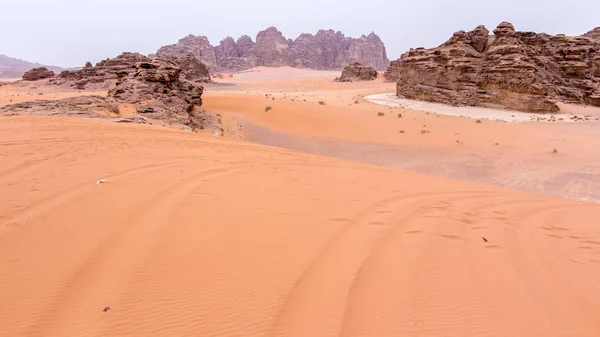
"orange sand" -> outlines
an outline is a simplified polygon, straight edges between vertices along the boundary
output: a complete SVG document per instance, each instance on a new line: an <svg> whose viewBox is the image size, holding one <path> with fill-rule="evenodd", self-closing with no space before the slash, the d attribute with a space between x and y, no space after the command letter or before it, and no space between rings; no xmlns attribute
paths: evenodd
<svg viewBox="0 0 600 337"><path fill-rule="evenodd" d="M102 120L51 117L13 116L0 119L0 336L74 336L79 335L200 336L600 336L600 238L600 206L491 186L300 153L246 142L152 126L115 124ZM304 141L323 138L351 144L382 144L409 147L418 151L451 151L457 161L471 163L469 153L499 158L504 162L523 160L561 144L559 154L541 163L550 173L565 172L586 161L590 167L600 162L593 154L598 124L540 124L476 123L471 120L386 108L384 117L375 116L383 108L363 101L353 105L355 96L389 91L390 83L333 84L327 76L308 78L275 79L257 83L257 79L243 79L235 90L208 90L204 100L207 108ZM417 133L426 123L429 134ZM301 88L292 94L290 82ZM436 165L435 156L423 164ZM266 99L265 93L273 94L277 100ZM456 132L464 145L455 144Z"/></svg>

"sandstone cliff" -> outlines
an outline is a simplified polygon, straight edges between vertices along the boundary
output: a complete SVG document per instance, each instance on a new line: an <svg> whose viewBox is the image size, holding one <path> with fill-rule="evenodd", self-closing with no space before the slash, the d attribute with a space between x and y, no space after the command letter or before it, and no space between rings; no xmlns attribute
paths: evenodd
<svg viewBox="0 0 600 337"><path fill-rule="evenodd" d="M285 38L281 32L274 27L270 27L258 33L255 43L249 36L242 36L236 41L230 37L225 38L218 46L212 47L206 37L191 35L182 39L176 44L163 47L157 51L157 55L167 55L176 56L190 53L203 62L212 70L227 71L235 71L258 66L288 66L300 68L308 68L324 70L331 69L341 69L345 66L357 62L381 70L385 69L389 64L385 47L380 38L374 33L358 38L345 37L343 33L330 30L319 30L316 35L308 34L302 34L294 40Z"/></svg>
<svg viewBox="0 0 600 337"><path fill-rule="evenodd" d="M413 49L403 55L397 60L392 62L385 75L387 79L397 82L397 95L408 98L458 105L466 105L513 109L531 112L557 112L556 101L600 106L600 41L585 37L569 37L562 35L552 36L542 33L538 34L531 32L516 32L512 24L504 22L497 27L491 36L486 28L481 26L469 32L460 31L455 33L452 38L437 48L427 49L421 48Z"/></svg>

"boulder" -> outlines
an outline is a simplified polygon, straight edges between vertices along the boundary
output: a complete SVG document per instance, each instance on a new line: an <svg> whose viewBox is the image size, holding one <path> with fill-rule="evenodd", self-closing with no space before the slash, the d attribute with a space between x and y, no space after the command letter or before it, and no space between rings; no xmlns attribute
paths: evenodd
<svg viewBox="0 0 600 337"><path fill-rule="evenodd" d="M563 35L551 36L543 33L523 32L516 31L511 23L503 22L495 29L491 37L486 27L480 26L469 32L458 31L449 40L438 47L430 49L419 48L411 50L392 63L385 74L386 79L397 82L397 95L405 98L437 102L454 105L467 105L497 108L506 108L531 112L558 112L557 101L572 103L597 105L595 97L600 91L600 41L585 37L568 37Z"/></svg>
<svg viewBox="0 0 600 337"><path fill-rule="evenodd" d="M26 81L35 81L48 78L54 77L55 75L53 71L51 71L44 67L38 67L40 68L35 68L28 71L23 74L22 79Z"/></svg>
<svg viewBox="0 0 600 337"><path fill-rule="evenodd" d="M335 81L342 82L367 81L371 81L376 79L378 75L377 71L372 67L363 65L359 63L353 63L353 64L346 66L342 72L341 77L335 79L337 80Z"/></svg>

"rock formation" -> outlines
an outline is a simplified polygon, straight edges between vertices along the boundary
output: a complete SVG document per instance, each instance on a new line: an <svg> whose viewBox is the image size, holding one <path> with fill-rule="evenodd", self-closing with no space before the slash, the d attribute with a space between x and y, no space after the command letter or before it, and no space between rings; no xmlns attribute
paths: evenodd
<svg viewBox="0 0 600 337"><path fill-rule="evenodd" d="M88 62L84 68L78 70L66 71L61 72L56 79L51 80L52 84L68 86L80 89L110 89L115 85L118 79L118 74L128 71L135 63L142 62L147 62L151 59L138 53L125 52L115 58L104 60L93 66ZM182 77L187 80L203 83L211 83L210 75L206 66L190 54L181 55L168 57L169 60L176 63L182 69Z"/></svg>
<svg viewBox="0 0 600 337"><path fill-rule="evenodd" d="M34 68L28 71L23 74L22 79L26 81L35 81L48 78L54 77L54 72L47 69L48 68L42 67L38 67L40 68Z"/></svg>
<svg viewBox="0 0 600 337"><path fill-rule="evenodd" d="M316 35L308 34L303 34L294 40L287 39L274 26L258 33L255 44L249 36L242 36L236 41L230 37L225 38L218 46L212 47L206 37L191 35L180 40L177 44L163 47L158 50L157 55L180 56L189 52L203 62L213 71L237 71L257 66L286 66L326 70L331 69L340 69L352 63L357 62L382 70L388 66L389 62L384 44L378 36L373 33L359 38L353 38L345 37L342 33L331 30L319 30Z"/></svg>
<svg viewBox="0 0 600 337"><path fill-rule="evenodd" d="M158 57L153 59L134 53L124 53L117 57L99 62L95 67L85 67L76 71L66 71L60 74L59 78L53 79L51 85L62 85L81 89L102 88L109 89L107 97L93 96L85 96L55 101L40 101L20 103L0 108L0 114L6 115L26 113L33 113L57 115L79 115L91 117L107 116L109 111L118 115L120 111L119 106L125 104L134 107L138 115L121 121L138 122L155 121L170 125L181 125L193 130L208 127L216 129L217 127L214 117L201 109L204 86L197 82L207 77L207 71L205 66L190 55L179 59ZM182 71L180 64L189 67Z"/></svg>
<svg viewBox="0 0 600 337"><path fill-rule="evenodd" d="M491 37L486 27L480 26L469 32L460 31L455 33L450 40L436 48L428 49L420 48L412 49L397 60L392 62L385 75L387 79L397 82L397 94L406 98L437 102L455 105L465 105L512 109L530 112L558 112L556 101L600 106L600 41L585 37L569 37L562 35L552 36L542 33L538 34L531 32L516 32L512 24L503 22L496 28Z"/></svg>
<svg viewBox="0 0 600 337"><path fill-rule="evenodd" d="M353 63L353 64L346 66L342 72L341 77L335 79L337 80L335 81L342 82L367 81L371 81L376 79L378 75L377 71L372 67L363 65L359 63Z"/></svg>
<svg viewBox="0 0 600 337"><path fill-rule="evenodd" d="M118 102L132 104L136 107L137 113L152 119L164 120L171 124L187 125L193 128L202 127L203 123L194 112L195 108L202 105L203 86L191 81L180 79L181 69L174 61L160 58L142 60L134 64L128 69L118 73L118 80L115 87L108 92L108 97Z"/></svg>
<svg viewBox="0 0 600 337"><path fill-rule="evenodd" d="M101 61L92 67L86 66L79 70L67 70L60 73L56 79L51 80L51 84L68 86L80 89L107 89L113 87L118 79L117 74L128 70L134 63L149 60L146 56L136 53L132 53L126 52L114 58Z"/></svg>

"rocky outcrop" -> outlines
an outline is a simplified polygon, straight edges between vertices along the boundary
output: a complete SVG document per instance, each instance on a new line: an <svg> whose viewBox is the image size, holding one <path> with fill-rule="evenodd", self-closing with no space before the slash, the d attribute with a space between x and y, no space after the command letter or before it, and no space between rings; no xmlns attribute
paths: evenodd
<svg viewBox="0 0 600 337"><path fill-rule="evenodd" d="M128 70L118 73L119 78L115 87L108 92L108 97L118 102L132 104L136 107L137 113L152 119L163 120L170 124L179 124L189 126L193 128L202 127L202 121L197 119L194 108L202 106L202 96L204 88L198 83L180 79L181 69L173 60L161 58L143 60L132 65Z"/></svg>
<svg viewBox="0 0 600 337"><path fill-rule="evenodd" d="M136 63L148 60L146 56L136 53L132 53L126 52L114 58L104 60L91 67L87 65L83 68L79 70L69 70L61 72L56 79L51 80L51 84L67 86L82 90L85 89L108 89L114 86L118 78L117 74L128 71L131 66Z"/></svg>
<svg viewBox="0 0 600 337"><path fill-rule="evenodd" d="M151 121L169 125L181 125L193 130L208 127L216 129L217 125L211 115L201 109L203 86L198 82L207 77L207 69L203 64L190 55L178 59L157 57L152 59L139 54L125 53L115 58L102 61L93 67L85 67L76 71L64 72L52 83L80 88L88 88L92 85L100 84L109 89L107 97L93 96L85 96L63 100L27 102L10 105L0 109L0 113L4 115L31 113L55 115L78 115L90 117L120 117L120 106L133 107L140 118L130 118L123 120L128 122ZM180 65L187 67L184 71Z"/></svg>
<svg viewBox="0 0 600 337"><path fill-rule="evenodd" d="M485 27L480 26L469 32L458 31L448 41L436 48L428 49L420 48L412 49L397 60L392 62L385 75L388 80L397 82L397 95L408 98L457 105L481 106L495 108L506 108L530 112L558 112L557 102L598 105L600 96L600 41L584 37L551 36L543 33L517 32L511 23L503 22L496 28L491 36Z"/></svg>
<svg viewBox="0 0 600 337"><path fill-rule="evenodd" d="M54 77L54 72L47 69L48 68L42 67L38 67L40 68L34 68L28 71L23 74L22 79L26 81L35 81L48 78Z"/></svg>
<svg viewBox="0 0 600 337"><path fill-rule="evenodd" d="M160 48L156 55L166 55L177 56L189 52L202 61L212 70L225 71L237 71L258 66L286 66L326 70L335 69L341 69L345 66L357 62L382 70L388 66L389 62L384 44L378 36L373 33L356 39L345 37L342 33L331 30L319 30L316 35L308 34L303 34L294 40L285 38L281 32L274 27L270 27L258 33L255 44L249 36L242 36L236 41L230 37L223 39L217 47L211 47L206 37L189 36L180 40L177 44Z"/></svg>
<svg viewBox="0 0 600 337"><path fill-rule="evenodd" d="M363 65L359 63L353 63L353 64L346 66L342 72L341 77L335 79L337 80L335 81L342 82L367 81L371 81L376 79L378 75L377 71L373 67Z"/></svg>
<svg viewBox="0 0 600 337"><path fill-rule="evenodd" d="M582 35L584 37L592 38L596 39L600 39L600 27L597 27L592 30Z"/></svg>
<svg viewBox="0 0 600 337"><path fill-rule="evenodd" d="M72 87L79 89L111 89L116 83L120 74L129 72L131 67L138 62L149 62L150 58L138 53L125 52L115 58L104 60L93 66L88 62L84 68L78 70L64 71L59 74L58 78L51 80L52 84ZM204 64L190 54L186 54L179 56L170 56L169 60L176 63L181 70L181 74L184 79L191 81L203 83L210 83L211 81L208 69Z"/></svg>

